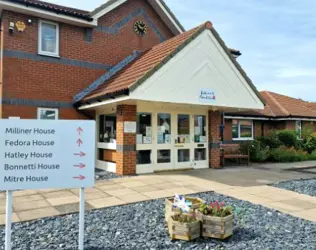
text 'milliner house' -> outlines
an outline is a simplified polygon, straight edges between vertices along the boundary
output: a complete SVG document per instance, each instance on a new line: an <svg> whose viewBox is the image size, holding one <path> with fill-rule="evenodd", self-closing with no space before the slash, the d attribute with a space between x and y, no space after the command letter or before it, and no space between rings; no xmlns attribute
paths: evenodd
<svg viewBox="0 0 316 250"><path fill-rule="evenodd" d="M207 22L189 31L185 31L163 0L110 0L92 12L87 12L34 0L0 0L0 6L2 10L2 51L3 55L2 83L2 117L18 116L22 118L41 119L88 119L95 119L97 128L97 152L96 167L123 175L149 173L157 171L183 169L218 168L220 164L220 132L222 128L224 112L245 111L254 109L263 110L264 102L257 90L235 59L240 52L228 49L215 30L211 23ZM23 29L22 23L26 23L23 31L16 32L9 29L18 23Z"/></svg>

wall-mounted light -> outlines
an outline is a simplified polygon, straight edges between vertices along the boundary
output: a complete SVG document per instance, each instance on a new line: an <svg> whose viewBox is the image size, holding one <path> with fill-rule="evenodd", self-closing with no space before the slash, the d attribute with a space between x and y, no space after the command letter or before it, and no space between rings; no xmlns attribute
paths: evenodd
<svg viewBox="0 0 316 250"><path fill-rule="evenodd" d="M32 19L28 19L28 24L31 25L32 23Z"/></svg>
<svg viewBox="0 0 316 250"><path fill-rule="evenodd" d="M9 30L10 34L13 34L15 26L15 23L14 22L10 22L9 26Z"/></svg>

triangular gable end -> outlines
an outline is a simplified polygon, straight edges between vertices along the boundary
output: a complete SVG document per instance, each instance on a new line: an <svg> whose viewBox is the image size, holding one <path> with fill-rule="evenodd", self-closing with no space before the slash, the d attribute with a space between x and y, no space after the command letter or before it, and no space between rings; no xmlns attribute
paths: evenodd
<svg viewBox="0 0 316 250"><path fill-rule="evenodd" d="M163 0L147 0L148 2L153 8L169 28L175 35L179 34L185 31L185 30L181 24ZM98 20L101 17L118 7L128 1L129 0L106 0L105 3L100 6L91 12L90 15L94 20Z"/></svg>
<svg viewBox="0 0 316 250"><path fill-rule="evenodd" d="M227 53L228 50L218 36L215 30L211 29L205 29L164 65L154 73L140 85L131 86L130 98L135 99L148 101L203 105L222 107L227 107L241 109L264 109L264 101L249 79L232 56Z"/></svg>

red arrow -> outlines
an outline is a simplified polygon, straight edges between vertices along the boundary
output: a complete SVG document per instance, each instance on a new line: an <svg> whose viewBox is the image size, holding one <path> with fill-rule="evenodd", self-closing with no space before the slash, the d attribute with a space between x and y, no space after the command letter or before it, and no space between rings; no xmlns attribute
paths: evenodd
<svg viewBox="0 0 316 250"><path fill-rule="evenodd" d="M81 163L77 165L75 165L73 166L81 169L82 169L86 167L86 165Z"/></svg>
<svg viewBox="0 0 316 250"><path fill-rule="evenodd" d="M83 130L80 126L79 128L78 126L77 131L80 136L81 134L83 131Z"/></svg>
<svg viewBox="0 0 316 250"><path fill-rule="evenodd" d="M80 147L81 144L83 144L83 141L79 138L77 141L78 146Z"/></svg>
<svg viewBox="0 0 316 250"><path fill-rule="evenodd" d="M75 179L81 180L81 181L85 179L87 177L80 175L77 177L72 177Z"/></svg>
<svg viewBox="0 0 316 250"><path fill-rule="evenodd" d="M86 155L84 152L79 152L81 153L74 153L74 155L82 157Z"/></svg>

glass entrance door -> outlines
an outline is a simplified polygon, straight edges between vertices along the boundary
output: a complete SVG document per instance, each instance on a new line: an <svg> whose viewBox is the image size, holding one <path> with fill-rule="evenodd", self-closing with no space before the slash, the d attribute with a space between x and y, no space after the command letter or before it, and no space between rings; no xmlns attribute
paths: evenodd
<svg viewBox="0 0 316 250"><path fill-rule="evenodd" d="M194 168L204 168L209 165L208 164L208 158L207 153L208 155L207 131L206 116L202 115L193 115L194 138L193 147L193 162Z"/></svg>
<svg viewBox="0 0 316 250"><path fill-rule="evenodd" d="M177 126L176 130L175 147L175 169L180 169L193 168L192 161L192 148L191 127L191 122L190 115L188 114L176 114L176 118Z"/></svg>

